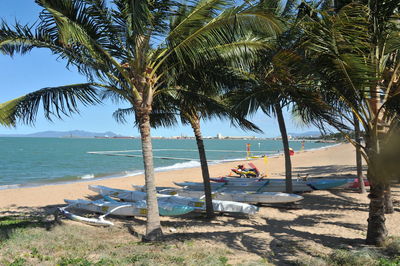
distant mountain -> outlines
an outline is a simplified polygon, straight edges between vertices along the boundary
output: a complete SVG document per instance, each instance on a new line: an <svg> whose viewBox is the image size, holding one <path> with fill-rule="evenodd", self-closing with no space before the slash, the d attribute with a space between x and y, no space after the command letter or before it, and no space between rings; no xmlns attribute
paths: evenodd
<svg viewBox="0 0 400 266"><path fill-rule="evenodd" d="M306 131L308 132L296 133L289 133L287 134L293 137L316 137L321 136L321 133L318 131Z"/></svg>
<svg viewBox="0 0 400 266"><path fill-rule="evenodd" d="M0 137L17 137L50 138L56 138L67 137L84 138L105 137L110 137L121 136L113 132L109 131L102 133L90 132L79 130L74 130L72 131L48 131L40 132L29 134L0 134Z"/></svg>

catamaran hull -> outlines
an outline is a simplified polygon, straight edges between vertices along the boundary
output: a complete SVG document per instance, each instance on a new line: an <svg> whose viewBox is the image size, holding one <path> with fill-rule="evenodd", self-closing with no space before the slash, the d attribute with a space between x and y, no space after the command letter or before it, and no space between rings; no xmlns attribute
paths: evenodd
<svg viewBox="0 0 400 266"><path fill-rule="evenodd" d="M238 191L225 191L221 192L214 192L211 197L214 199L226 201L235 201L247 203L273 204L280 203L291 203L296 202L303 199L303 197L299 195L279 192L263 192L259 193ZM185 197L194 197L199 198L204 196L204 191L197 191L181 189L172 189L168 189L160 190L159 193L171 195L177 195Z"/></svg>
<svg viewBox="0 0 400 266"><path fill-rule="evenodd" d="M263 192L286 192L286 186L284 182L270 180L262 183L258 182L243 183L237 184L211 183L211 188L214 193L220 190L225 191L230 191ZM189 190L203 191L204 189L203 183L189 182L182 182L180 183L174 183L177 185L185 188ZM299 182L293 181L293 192L309 192L314 190L306 184Z"/></svg>
<svg viewBox="0 0 400 266"><path fill-rule="evenodd" d="M332 189L343 188L347 189L348 188L358 188L358 179L340 178L319 178L317 179L314 178L306 180L293 180L293 184L298 184L302 183L303 184L308 185L314 189L319 190ZM257 184L263 184L269 180L272 182L280 182L284 183L286 179L270 179L248 178L240 178L222 177L220 178L210 178L210 180L215 182L222 183L227 183L228 185ZM368 180L364 180L365 186L369 186Z"/></svg>
<svg viewBox="0 0 400 266"><path fill-rule="evenodd" d="M146 193L139 191L135 191L116 189L106 187L102 186L89 186L89 189L98 193L103 196L109 196L117 198L122 200L129 201L134 201L142 198L146 196ZM219 212L239 213L250 214L254 214L258 211L257 207L249 204L231 201L213 200L213 207L214 211ZM186 206L188 206L197 210L205 210L205 204L204 200L200 200L199 198L176 196L162 194L158 195L158 205L167 204L176 204Z"/></svg>
<svg viewBox="0 0 400 266"><path fill-rule="evenodd" d="M114 215L123 216L147 216L147 204L143 201L133 203L121 202L110 202L102 200L92 201L77 199L79 200L65 200L66 203L70 205L71 208L75 208L97 213ZM176 205L172 204L163 204L159 206L160 215L167 216L176 216L186 214L194 210L194 208L189 206Z"/></svg>

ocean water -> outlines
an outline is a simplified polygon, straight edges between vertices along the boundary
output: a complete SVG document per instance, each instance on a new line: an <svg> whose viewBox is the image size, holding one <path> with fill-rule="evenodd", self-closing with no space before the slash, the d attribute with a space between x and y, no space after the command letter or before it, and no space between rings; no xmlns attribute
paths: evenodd
<svg viewBox="0 0 400 266"><path fill-rule="evenodd" d="M62 182L70 182L89 179L119 177L143 173L142 157L110 156L99 154L91 154L87 152L112 151L118 151L118 154L137 156L141 154L141 144L139 139L89 139L67 138L0 138L0 189L22 186L28 186ZM242 159L246 157L246 143L251 144L252 155L268 154L270 156L282 152L282 146L281 141L275 140L221 140L213 139L204 141L207 153L207 159L212 163L219 163L225 161ZM195 140L153 139L154 156L159 158L154 159L156 171L162 171L199 166L197 148ZM327 143L305 142L305 149L315 149L331 145ZM301 149L301 141L291 141L290 146L296 151ZM163 159L166 157L182 158L182 160Z"/></svg>

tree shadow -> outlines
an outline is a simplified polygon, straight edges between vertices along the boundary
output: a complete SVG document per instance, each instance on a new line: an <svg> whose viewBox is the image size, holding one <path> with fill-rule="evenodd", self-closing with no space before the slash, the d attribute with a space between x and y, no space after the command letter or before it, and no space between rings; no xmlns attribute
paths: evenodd
<svg viewBox="0 0 400 266"><path fill-rule="evenodd" d="M306 228L313 227L318 224L322 223L327 224L332 224L362 231L362 227L354 224L340 223L332 223L330 220L339 216L335 214L326 214L314 215L303 215L291 220L282 220L263 217L263 223L253 221L249 223L242 223L238 220L219 221L219 225L214 224L215 231L210 232L202 230L202 226L210 227L210 223L190 223L190 226L197 228L197 232L180 232L172 234L166 236L166 241L173 241L202 240L206 241L210 240L223 243L232 249L252 253L264 258L271 260L278 265L286 265L291 262L294 254L299 251L310 255L314 255L315 250L310 250L304 245L304 241L308 240L326 247L333 248L337 248L344 244L351 245L359 245L363 243L363 239L359 238L346 238L334 235L334 232L328 233L315 233L309 232ZM184 221L175 221L173 222L164 222L162 226L174 226L178 228L186 226ZM226 230L227 226L236 228L240 227L241 231L230 230ZM295 228L300 226L304 229ZM261 236L267 236L271 236L266 238ZM273 238L270 242L268 238Z"/></svg>
<svg viewBox="0 0 400 266"><path fill-rule="evenodd" d="M62 205L48 205L48 206L37 208L27 207L23 206L19 207L15 207L9 210L0 210L0 243L10 238L16 230L27 228L42 228L49 231L53 229L56 226L61 224L61 220L57 219L56 210Z"/></svg>
<svg viewBox="0 0 400 266"><path fill-rule="evenodd" d="M304 244L306 239L308 240L328 248L338 248L344 245L352 245L350 246L361 245L364 243L364 239L360 238L345 238L334 234L334 232L326 233L316 233L305 230L295 229L296 226L309 227L313 227L316 223L333 224L337 226L352 227L360 229L357 225L352 225L341 223L333 223L328 220L336 215L318 215L318 218L313 215L307 215L305 216L301 216L291 221L287 221L268 219L267 221L268 227L266 227L266 232L270 234L273 238L270 244L270 248L273 252L274 256L272 258L276 263L278 265L286 265L292 261L292 259L296 252L300 251L311 256L315 256L315 250Z"/></svg>
<svg viewBox="0 0 400 266"><path fill-rule="evenodd" d="M182 216L162 218L161 223L166 230L165 241L171 242L193 240L213 241L213 243L223 243L229 248L254 254L272 261L278 265L286 265L292 262L293 256L299 252L315 256L315 250L310 249L305 243L330 248L337 248L344 244L353 246L363 244L364 240L360 238L352 238L342 237L332 232L313 230L307 230L317 226L321 228L334 225L340 227L358 231L365 231L365 225L342 222L332 222L333 219L341 217L340 210L368 211L368 204L358 202L356 198L352 198L349 192L335 191L328 192L310 193L305 194L301 206L301 213L297 210L278 209L278 211L288 213L288 217L296 217L290 220L268 217L268 207L261 213L255 216L239 215L226 215L218 216L213 220L206 219L204 213L190 213ZM0 241L9 238L14 230L19 228L38 227L50 230L58 224L57 219L51 219L54 212L60 205L52 205L41 208L33 208L23 207L15 208L10 211L0 212ZM123 225L131 234L140 239L146 221L145 217L122 217L115 216L108 218L119 225ZM309 214L303 210L310 210ZM173 229L169 233L168 229Z"/></svg>
<svg viewBox="0 0 400 266"><path fill-rule="evenodd" d="M293 176L297 176L298 175L302 176L309 175L309 177L315 177L323 175L332 178L330 177L335 177L337 176L341 178L349 176L356 176L352 174L348 174L348 172L356 172L357 170L358 169L354 166L350 165L324 165L326 166L322 166L300 167L295 167L293 170ZM363 171L367 170L367 166L363 166Z"/></svg>
<svg viewBox="0 0 400 266"><path fill-rule="evenodd" d="M302 200L301 205L303 210L328 210L332 211L343 210L351 210L355 211L368 212L368 204L366 203L360 202L353 198L345 195L352 192L344 192L337 190L330 190L326 192L330 194L323 194L311 193L303 194L304 199ZM336 197L332 197L333 194ZM364 196L367 197L367 195Z"/></svg>

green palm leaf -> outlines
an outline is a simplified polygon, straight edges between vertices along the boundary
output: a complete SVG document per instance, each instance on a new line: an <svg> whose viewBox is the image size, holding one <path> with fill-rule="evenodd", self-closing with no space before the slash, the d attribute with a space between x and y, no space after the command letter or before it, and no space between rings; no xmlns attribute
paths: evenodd
<svg viewBox="0 0 400 266"><path fill-rule="evenodd" d="M7 102L0 104L0 124L7 126L15 126L18 120L26 124L33 124L36 120L40 105L44 106L43 107L44 116L51 121L52 117L61 118L63 116L69 116L74 113L79 113L78 104L79 102L85 106L99 103L96 90L91 84L87 83L85 84L77 84L55 87L44 88L34 92Z"/></svg>

